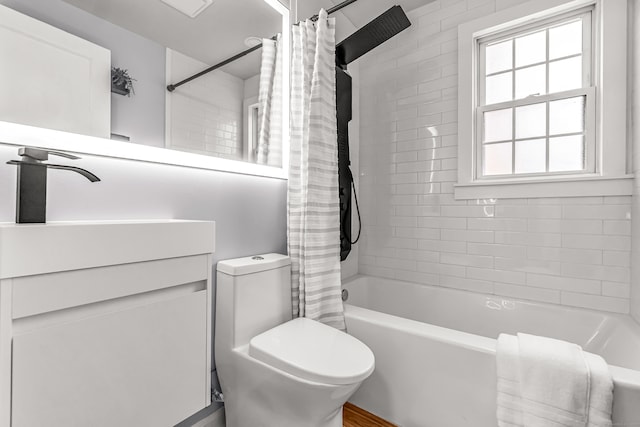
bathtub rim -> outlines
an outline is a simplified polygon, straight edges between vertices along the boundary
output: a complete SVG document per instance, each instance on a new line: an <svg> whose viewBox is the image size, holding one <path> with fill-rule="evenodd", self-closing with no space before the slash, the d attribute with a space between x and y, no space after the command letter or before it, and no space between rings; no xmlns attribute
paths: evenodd
<svg viewBox="0 0 640 427"><path fill-rule="evenodd" d="M537 306L545 308L566 310L572 312L585 312L593 315L608 316L619 320L640 331L640 322L636 321L630 314L620 313L611 311L599 310L583 307L565 305L512 297L496 294L491 294L463 289L454 288L450 287L426 284L397 279L367 275L358 273L358 274L343 279L341 284L342 288L351 283L361 279L365 280L370 279L383 280L387 280L400 283L406 285L435 290L453 294L476 295L492 299L500 299L504 301L512 302L528 306ZM347 299L346 304L350 304Z"/></svg>
<svg viewBox="0 0 640 427"><path fill-rule="evenodd" d="M497 339L474 334L410 319L369 309L351 304L347 300L344 304L345 316L367 321L376 325L404 332L408 332L443 343L457 346L495 356L497 348ZM615 386L627 386L640 389L640 370L636 370L609 364L607 362ZM541 303L513 298L509 300L526 304L550 306L555 308L560 307L570 310L585 311L625 318L625 315L588 309L561 306L556 304ZM435 286L425 285L393 279L387 279L412 285L425 286L439 290L455 291L497 298L502 298L501 296ZM378 277L359 274L343 280L342 286L361 278L376 278Z"/></svg>

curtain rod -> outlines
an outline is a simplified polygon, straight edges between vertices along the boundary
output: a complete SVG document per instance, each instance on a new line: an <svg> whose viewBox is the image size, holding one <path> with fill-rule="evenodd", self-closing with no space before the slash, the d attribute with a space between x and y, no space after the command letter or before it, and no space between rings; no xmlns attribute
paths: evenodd
<svg viewBox="0 0 640 427"><path fill-rule="evenodd" d="M262 47L262 43L260 43L227 59L189 77L177 83L167 85L167 91L172 92L178 87L213 71L238 59ZM358 0L346 0L341 3L327 10L327 14L333 13L353 3ZM315 21L318 19L318 15L313 15L309 20ZM275 40L277 36L274 36L270 39Z"/></svg>

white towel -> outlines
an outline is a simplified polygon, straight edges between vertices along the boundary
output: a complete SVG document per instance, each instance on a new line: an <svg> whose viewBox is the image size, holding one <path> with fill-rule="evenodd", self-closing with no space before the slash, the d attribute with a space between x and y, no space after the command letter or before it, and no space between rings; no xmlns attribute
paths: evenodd
<svg viewBox="0 0 640 427"><path fill-rule="evenodd" d="M584 352L585 359L590 369L591 381L588 422L587 427L608 427L612 426L613 391L614 387L607 363L602 357L591 353Z"/></svg>
<svg viewBox="0 0 640 427"><path fill-rule="evenodd" d="M516 336L501 334L498 339L497 359L498 377L498 395L497 406L498 426L503 427L610 427L613 393L613 385L607 365L601 357L585 352L577 345L553 339L523 334Z"/></svg>

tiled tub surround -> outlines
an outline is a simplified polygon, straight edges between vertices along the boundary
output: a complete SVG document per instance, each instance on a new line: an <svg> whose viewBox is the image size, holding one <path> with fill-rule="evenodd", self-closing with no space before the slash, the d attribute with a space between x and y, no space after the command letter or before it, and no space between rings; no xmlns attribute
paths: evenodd
<svg viewBox="0 0 640 427"><path fill-rule="evenodd" d="M633 146L633 170L635 174L634 184L633 207L633 213L637 218L640 213L640 0L633 0L629 2L630 6L630 26L632 33L631 41L632 51L632 56L630 62L632 65L632 71L630 74L632 79L632 93L631 110L632 118L629 122L633 125L632 130L628 133L632 136ZM640 224L636 220L633 225L632 238L632 246L637 249L632 252L633 267L632 274L632 282L637 285L640 284L640 249ZM640 286L634 286L631 291L631 314L640 323Z"/></svg>
<svg viewBox="0 0 640 427"><path fill-rule="evenodd" d="M167 96L168 109L167 120L167 139L168 147L179 150L236 160L242 159L243 153L242 123L243 111L243 99L250 97L254 93L245 95L245 81L222 70L217 70ZM167 50L168 60L168 81L178 81L200 70L205 69L208 65L175 51Z"/></svg>
<svg viewBox="0 0 640 427"><path fill-rule="evenodd" d="M351 399L354 404L405 427L496 427L496 368L495 361L496 339L499 333L523 332L567 340L579 344L586 350L603 356L608 363L615 384L613 421L616 426L640 426L640 409L637 403L640 398L640 327L629 316L512 299L372 277L360 276L346 282L345 287L350 293L345 312L348 331L372 349L376 358L376 369Z"/></svg>
<svg viewBox="0 0 640 427"><path fill-rule="evenodd" d="M407 13L413 24L409 29L364 57L361 63L361 98L360 197L363 225L359 262L360 273L376 276L551 303L623 313L629 313L631 241L631 196L511 199L454 200L453 190L457 175L457 24L521 3L517 0L465 0L459 1L436 1Z"/></svg>

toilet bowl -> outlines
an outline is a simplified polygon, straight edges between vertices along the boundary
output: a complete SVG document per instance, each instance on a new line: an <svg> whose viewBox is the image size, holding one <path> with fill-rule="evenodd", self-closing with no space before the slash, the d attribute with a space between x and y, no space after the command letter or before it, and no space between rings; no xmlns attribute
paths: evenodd
<svg viewBox="0 0 640 427"><path fill-rule="evenodd" d="M374 355L367 346L352 336L320 323L306 318L291 319L290 261L288 257L276 253L218 262L217 274L215 345L216 368L224 396L227 427L342 427L342 406L374 370Z"/></svg>

